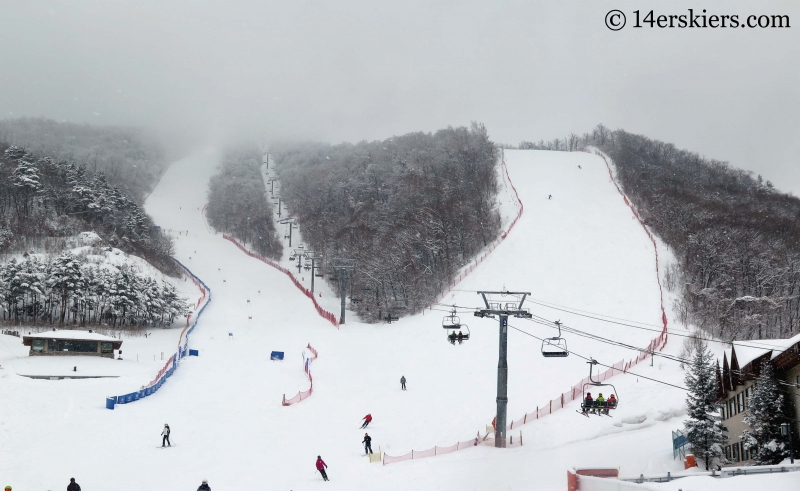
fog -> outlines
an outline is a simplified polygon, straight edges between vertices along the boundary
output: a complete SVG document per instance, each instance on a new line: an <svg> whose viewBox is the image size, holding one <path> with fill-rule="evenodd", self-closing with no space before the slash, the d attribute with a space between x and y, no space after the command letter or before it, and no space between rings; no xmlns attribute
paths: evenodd
<svg viewBox="0 0 800 491"><path fill-rule="evenodd" d="M496 142L517 144L522 140L545 140L590 130L597 123L648 135L764 175L782 190L800 195L800 168L795 141L800 131L800 1L733 1L673 2L609 0L573 1L492 0L422 1L343 0L333 1L70 1L2 2L0 8L0 117L38 116L77 122L144 125L196 137L198 144L244 137L317 139L334 142L381 139L396 134L483 122ZM718 15L789 14L791 29L632 29L634 10L686 15L688 7ZM628 16L628 25L616 33L605 27L605 13L618 8Z"/></svg>

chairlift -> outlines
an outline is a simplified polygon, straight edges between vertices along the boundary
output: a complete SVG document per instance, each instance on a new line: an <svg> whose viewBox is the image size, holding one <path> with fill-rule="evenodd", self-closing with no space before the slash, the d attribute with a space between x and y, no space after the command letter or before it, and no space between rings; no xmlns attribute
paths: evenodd
<svg viewBox="0 0 800 491"><path fill-rule="evenodd" d="M592 367L598 363L595 359L589 359L590 368L589 381L583 384L581 407L581 411L576 411L588 417L589 414L604 415L610 416L609 411L618 408L619 400L617 391L613 384L603 383L594 379L592 373ZM612 391L610 398L603 401L598 401L594 399L587 401L588 387L610 387ZM609 400L612 395L616 398L612 401Z"/></svg>
<svg viewBox="0 0 800 491"><path fill-rule="evenodd" d="M566 357L570 354L567 348L567 343L565 339L561 337L561 325L560 321L555 321L555 324L558 329L558 336L544 339L542 343L541 352L544 357Z"/></svg>
<svg viewBox="0 0 800 491"><path fill-rule="evenodd" d="M450 315L443 318L442 322L442 326L447 332L447 341L454 345L458 342L459 344L470 339L470 332L467 325L461 323L459 316L456 315L456 310L454 306Z"/></svg>

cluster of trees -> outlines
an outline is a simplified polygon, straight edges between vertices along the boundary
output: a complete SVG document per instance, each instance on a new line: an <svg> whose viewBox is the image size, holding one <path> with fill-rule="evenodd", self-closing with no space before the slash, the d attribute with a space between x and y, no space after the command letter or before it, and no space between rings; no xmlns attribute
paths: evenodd
<svg viewBox="0 0 800 491"><path fill-rule="evenodd" d="M590 145L605 145L613 136L613 132L602 124L598 124L591 133L584 133L580 135L572 133L561 139L557 138L549 141L541 140L538 142L522 141L517 148L521 150L531 149L538 150L567 151L577 151Z"/></svg>
<svg viewBox="0 0 800 491"><path fill-rule="evenodd" d="M16 118L0 120L0 141L26 149L34 159L49 157L59 161L71 161L82 162L91 173L101 173L124 194L140 204L147 193L152 190L159 177L167 167L169 160L167 153L171 150L154 135L141 128L110 126L96 126L55 121L43 118Z"/></svg>
<svg viewBox="0 0 800 491"><path fill-rule="evenodd" d="M364 321L380 321L387 316L418 311L431 303L456 274L473 256L496 238L500 231L500 218L495 201L497 192L496 149L483 125L473 123L471 127L447 128L433 134L413 133L381 141L334 145L309 143L273 147L284 199L293 216L298 219L304 238L313 250L323 252L329 265L333 257L356 259L355 274L350 282L352 307Z"/></svg>
<svg viewBox="0 0 800 491"><path fill-rule="evenodd" d="M273 222L272 204L268 201L260 169L262 162L261 152L255 146L245 146L237 148L230 148L226 150L219 172L210 179L206 215L212 227L235 237L241 241L249 244L260 255L278 260L282 254L282 247Z"/></svg>
<svg viewBox="0 0 800 491"><path fill-rule="evenodd" d="M18 147L0 143L0 238L0 252L26 251L33 248L40 248L54 238L62 239L87 230L95 230L113 245L125 251L144 257L164 272L177 275L179 271L171 257L173 247L171 239L155 227L152 220L135 201L108 182L102 172L89 172L85 167L70 161L56 160L49 157L37 158ZM53 248L59 253L63 248L63 240L56 240Z"/></svg>
<svg viewBox="0 0 800 491"><path fill-rule="evenodd" d="M81 325L107 325L115 328L139 326L156 326L169 327L176 317L187 315L191 310L186 298L181 297L172 285L164 281L160 282L140 272L136 266L126 264L114 269L90 264L85 256L76 256L69 251L56 256L46 258L25 254L22 260L13 259L4 264L0 264L0 305L3 321L18 324Z"/></svg>
<svg viewBox="0 0 800 491"><path fill-rule="evenodd" d="M682 322L695 324L714 336L727 340L777 338L790 337L800 332L800 198L777 192L770 182L722 162L706 159L668 144L618 130L605 139L605 144L594 142L613 158L620 182L648 225L675 253L679 266L667 285L681 288L682 299L674 306Z"/></svg>

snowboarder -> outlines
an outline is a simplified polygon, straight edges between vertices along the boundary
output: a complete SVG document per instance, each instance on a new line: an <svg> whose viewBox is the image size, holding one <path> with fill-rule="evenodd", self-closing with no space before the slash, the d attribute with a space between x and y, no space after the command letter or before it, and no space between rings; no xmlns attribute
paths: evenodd
<svg viewBox="0 0 800 491"><path fill-rule="evenodd" d="M401 386L401 390L406 390L406 380L404 376L405 375L402 375L400 380Z"/></svg>
<svg viewBox="0 0 800 491"><path fill-rule="evenodd" d="M199 486L197 491L211 491L211 489L208 485L208 481L205 479L203 479L202 482L203 483Z"/></svg>
<svg viewBox="0 0 800 491"><path fill-rule="evenodd" d="M372 418L371 414L368 414L363 418L364 422L361 427L361 429L365 429L372 420Z"/></svg>
<svg viewBox="0 0 800 491"><path fill-rule="evenodd" d="M171 447L171 443L169 439L170 433L171 432L169 427L168 424L164 424L164 429L162 432L162 447L164 447L165 443Z"/></svg>
<svg viewBox="0 0 800 491"><path fill-rule="evenodd" d="M70 478L70 483L67 488L67 491L81 491L81 488L77 482L76 484L75 478Z"/></svg>
<svg viewBox="0 0 800 491"><path fill-rule="evenodd" d="M365 436L363 441L362 442L364 445L365 450L365 454L372 454L373 452L371 448L371 437L367 434L369 433L365 433Z"/></svg>
<svg viewBox="0 0 800 491"><path fill-rule="evenodd" d="M317 457L316 466L317 470L319 471L325 481L329 481L328 477L326 473L325 468L327 468L327 464L321 459L321 455Z"/></svg>

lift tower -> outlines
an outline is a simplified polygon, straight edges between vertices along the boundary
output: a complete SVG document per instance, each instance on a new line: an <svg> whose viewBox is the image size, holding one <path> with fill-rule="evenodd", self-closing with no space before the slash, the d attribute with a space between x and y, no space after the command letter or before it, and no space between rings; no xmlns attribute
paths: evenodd
<svg viewBox="0 0 800 491"><path fill-rule="evenodd" d="M508 399L507 394L508 374L507 351L507 340L508 316L519 318L531 318L530 311L522 308L525 298L531 294L527 292L513 292L503 291L499 292L479 291L478 294L482 295L486 309L478 309L473 315L483 318L487 317L492 318L499 316L499 354L497 384L497 394L496 401L497 407L495 437L495 448L506 448L507 410ZM505 297L514 297L510 303Z"/></svg>

